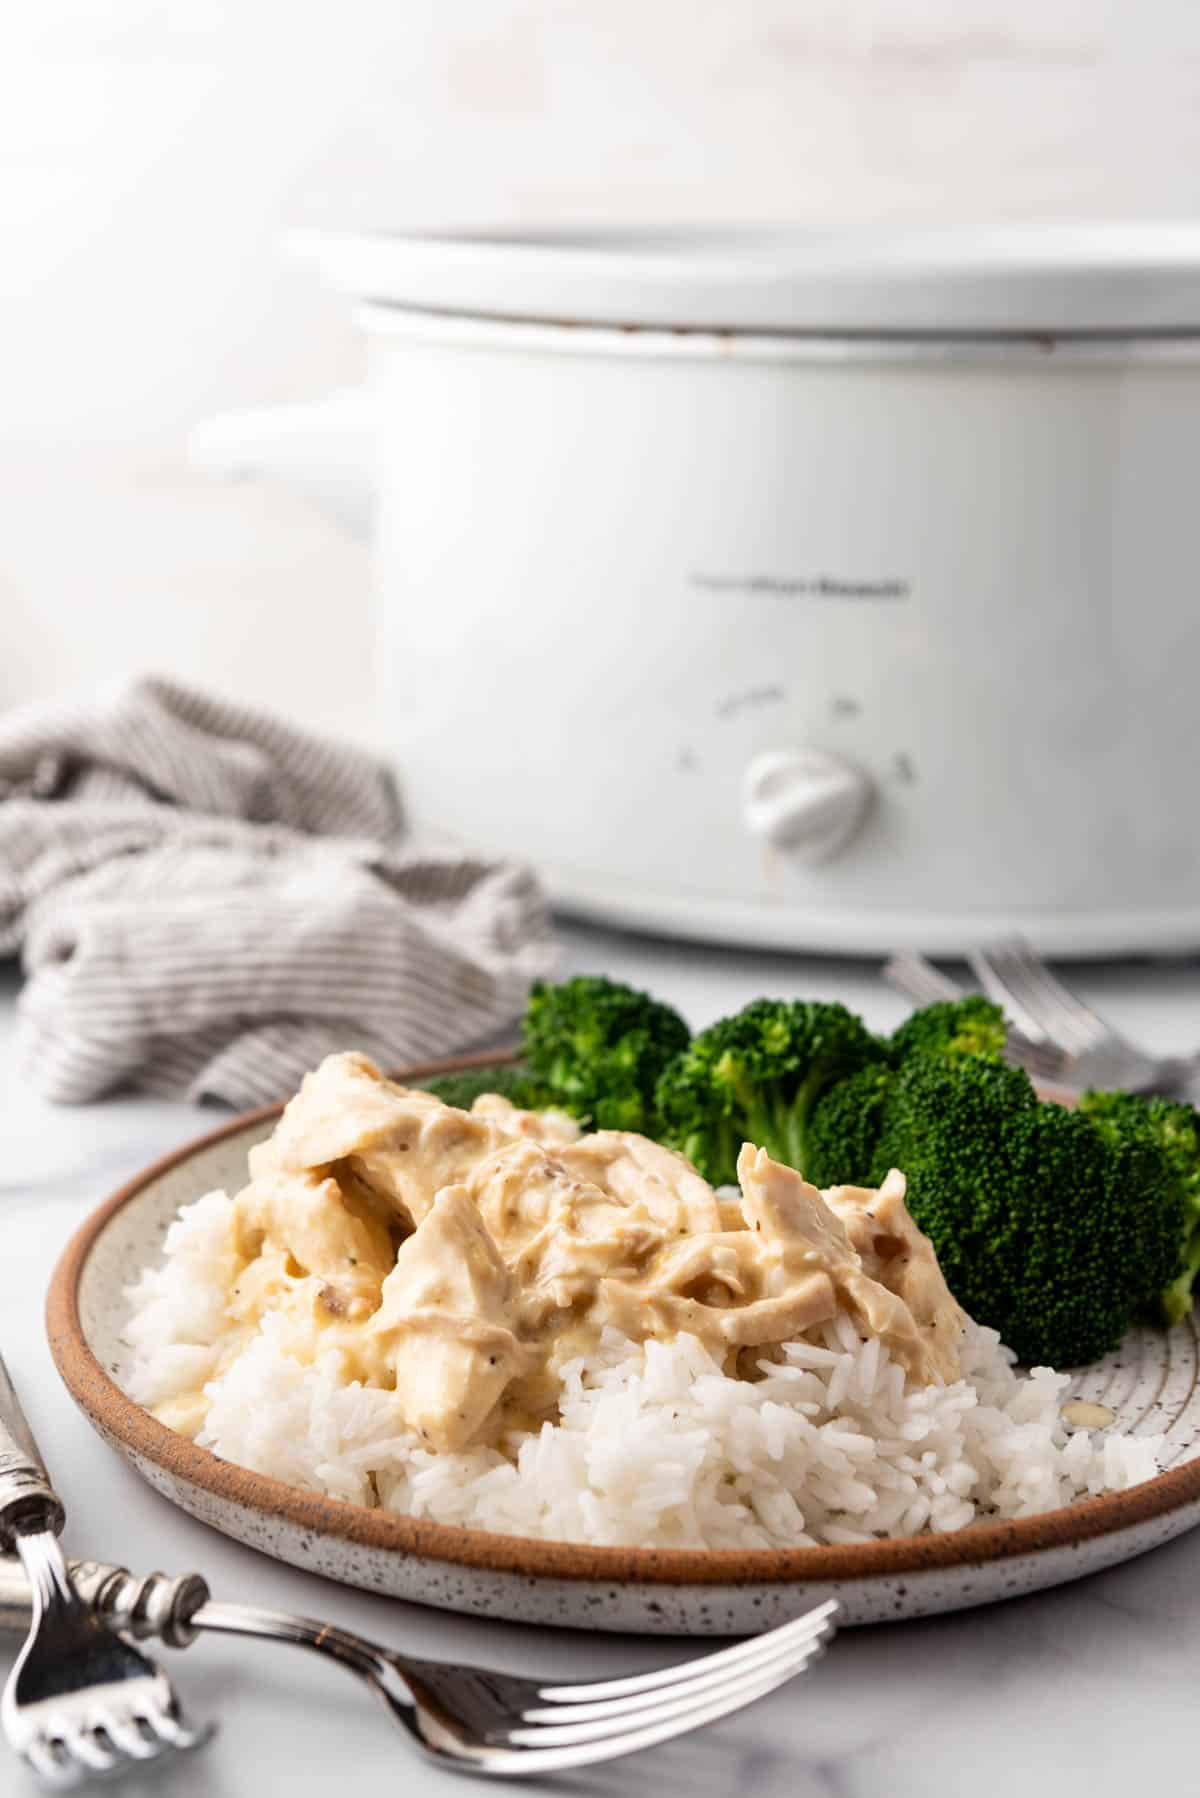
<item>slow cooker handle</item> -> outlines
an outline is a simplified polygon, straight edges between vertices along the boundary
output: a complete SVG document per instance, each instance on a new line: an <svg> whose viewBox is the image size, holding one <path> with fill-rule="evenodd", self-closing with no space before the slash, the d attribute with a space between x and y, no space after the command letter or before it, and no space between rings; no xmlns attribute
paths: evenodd
<svg viewBox="0 0 1200 1798"><path fill-rule="evenodd" d="M194 428L187 449L193 467L225 479L276 479L316 503L328 516L356 537L366 541L373 533L375 503L373 414L365 386L339 390L318 401L297 405L241 411L218 416Z"/></svg>

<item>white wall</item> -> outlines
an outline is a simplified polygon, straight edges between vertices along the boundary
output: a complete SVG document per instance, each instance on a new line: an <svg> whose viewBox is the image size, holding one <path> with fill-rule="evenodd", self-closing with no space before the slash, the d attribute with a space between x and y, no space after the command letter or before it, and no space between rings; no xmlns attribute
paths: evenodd
<svg viewBox="0 0 1200 1798"><path fill-rule="evenodd" d="M172 0L41 0L6 13L0 77L0 704L141 665L169 668L330 719L349 711L370 675L367 556L283 491L212 487L186 468L180 447L192 422L231 406L306 396L356 376L360 351L340 306L277 254L286 224L657 218L837 218L1200 213L1200 9L1193 0L520 0Z"/></svg>

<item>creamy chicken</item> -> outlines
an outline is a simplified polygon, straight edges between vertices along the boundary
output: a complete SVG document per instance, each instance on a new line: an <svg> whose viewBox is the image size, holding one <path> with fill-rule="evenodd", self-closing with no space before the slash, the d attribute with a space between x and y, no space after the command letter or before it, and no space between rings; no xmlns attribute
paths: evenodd
<svg viewBox="0 0 1200 1798"><path fill-rule="evenodd" d="M251 1181L234 1202L228 1318L234 1328L224 1355L236 1355L263 1316L271 1312L290 1353L307 1362L327 1347L342 1352L347 1378L396 1390L408 1424L432 1449L453 1450L555 1417L562 1364L595 1348L606 1326L637 1340L693 1334L726 1366L753 1376L763 1355L844 1313L864 1335L879 1337L916 1383L955 1380L962 1319L928 1242L905 1209L903 1175L893 1171L878 1192L845 1187L823 1193L749 1143L738 1158L740 1198L717 1195L683 1157L636 1134L608 1131L586 1135L565 1115L521 1112L496 1094L479 1099L469 1114L390 1082L361 1054L331 1056L305 1080L270 1139L251 1152ZM204 1422L204 1394L200 1392L171 1400L169 1423L194 1434Z"/></svg>

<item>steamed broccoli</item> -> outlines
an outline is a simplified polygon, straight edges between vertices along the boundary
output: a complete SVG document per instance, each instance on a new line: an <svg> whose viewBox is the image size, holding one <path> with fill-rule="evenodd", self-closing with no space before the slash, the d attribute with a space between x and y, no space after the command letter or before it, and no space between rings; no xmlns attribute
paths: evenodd
<svg viewBox="0 0 1200 1798"><path fill-rule="evenodd" d="M527 1068L520 1065L499 1064L437 1076L422 1083L422 1089L432 1093L448 1105L468 1111L477 1098L485 1094L499 1093L521 1109L533 1110L550 1108L556 1103L548 1090L533 1079Z"/></svg>
<svg viewBox="0 0 1200 1798"><path fill-rule="evenodd" d="M914 1054L899 1069L884 1101L869 1184L878 1184L893 1165L906 1173L911 1214L931 1238L952 1291L974 1318L997 1329L1023 1362L1071 1366L1095 1359L1117 1345L1135 1316L1178 1272L1182 1206L1164 1186L1162 1156L1146 1133L1100 1131L1088 1116L1039 1101L1025 1073L984 1058Z"/></svg>
<svg viewBox="0 0 1200 1798"><path fill-rule="evenodd" d="M1162 1182L1170 1203L1176 1208L1180 1227L1175 1271L1153 1295L1168 1326L1180 1322L1191 1311L1194 1285L1200 1266L1200 1115L1190 1104L1159 1098L1144 1099L1130 1093L1089 1091L1081 1097L1079 1109L1110 1142L1151 1139L1162 1161Z"/></svg>
<svg viewBox="0 0 1200 1798"><path fill-rule="evenodd" d="M1006 1039L1005 1019L1001 1008L980 995L970 995L958 1000L936 1002L915 1011L888 1039L891 1058L898 1067L913 1053L932 1053L954 1057L981 1057L994 1061L1002 1060Z"/></svg>
<svg viewBox="0 0 1200 1798"><path fill-rule="evenodd" d="M736 1158L746 1140L804 1172L809 1151L808 1130L816 1104L834 1084L883 1059L883 1049L859 1018L838 1003L760 1000L705 1030L664 1071L656 1095L666 1141L679 1148L713 1184L732 1183L736 1177Z"/></svg>
<svg viewBox="0 0 1200 1798"><path fill-rule="evenodd" d="M655 1084L667 1063L688 1046L689 1030L681 1017L670 1007L633 988L596 976L579 976L557 985L535 984L523 1023L524 1058L532 1078L550 1095L547 1101L599 1129L615 1129L654 1134L658 1124L654 1103Z"/></svg>

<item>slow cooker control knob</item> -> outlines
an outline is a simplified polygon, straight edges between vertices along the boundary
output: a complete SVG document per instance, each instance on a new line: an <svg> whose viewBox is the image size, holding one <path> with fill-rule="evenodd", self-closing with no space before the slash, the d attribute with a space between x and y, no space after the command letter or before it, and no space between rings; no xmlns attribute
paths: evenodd
<svg viewBox="0 0 1200 1798"><path fill-rule="evenodd" d="M744 818L750 831L803 862L815 864L831 858L848 843L860 826L870 805L873 790L868 776L852 763L826 751L813 748L765 751L756 756L745 770L742 793Z"/></svg>

